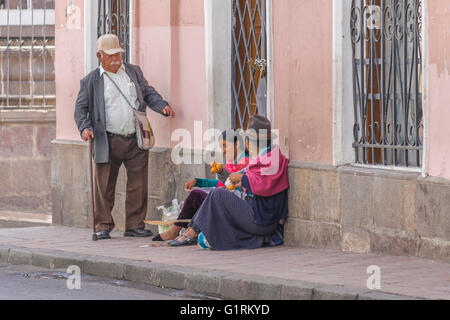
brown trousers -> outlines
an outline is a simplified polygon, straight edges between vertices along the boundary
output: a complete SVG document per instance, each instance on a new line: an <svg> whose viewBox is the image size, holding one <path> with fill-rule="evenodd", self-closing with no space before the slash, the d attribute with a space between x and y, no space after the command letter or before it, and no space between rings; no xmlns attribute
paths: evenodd
<svg viewBox="0 0 450 320"><path fill-rule="evenodd" d="M126 217L125 226L126 230L132 230L145 227L144 221L147 212L148 198L148 168L149 152L138 148L136 137L126 138L108 133L109 146L110 150L110 161L106 164L96 164L95 177L95 191L96 211L94 219L96 233L103 230L110 231L114 230L115 224L111 213L114 207L116 183L120 168L123 162L126 169L127 176L126 205Z"/></svg>

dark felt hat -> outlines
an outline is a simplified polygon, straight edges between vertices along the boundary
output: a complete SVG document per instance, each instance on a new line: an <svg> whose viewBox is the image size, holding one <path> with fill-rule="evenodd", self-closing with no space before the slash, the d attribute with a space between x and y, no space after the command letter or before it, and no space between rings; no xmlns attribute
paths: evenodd
<svg viewBox="0 0 450 320"><path fill-rule="evenodd" d="M275 137L272 133L272 129L270 120L260 115L256 115L249 119L248 128L246 131L246 135L249 139L254 140L258 139L259 140L270 140Z"/></svg>

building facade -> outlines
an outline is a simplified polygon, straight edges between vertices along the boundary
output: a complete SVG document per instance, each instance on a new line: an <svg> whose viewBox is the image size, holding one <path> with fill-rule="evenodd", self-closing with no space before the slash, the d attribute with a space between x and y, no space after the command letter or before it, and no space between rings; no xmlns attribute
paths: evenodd
<svg viewBox="0 0 450 320"><path fill-rule="evenodd" d="M193 141L175 141L173 133L184 128L194 136L208 129L245 128L250 114L265 114L279 131L279 144L291 162L289 170L290 180L289 218L286 227L286 245L331 248L354 252L372 252L448 259L450 253L450 187L449 141L445 122L450 112L447 106L450 97L449 2L444 0L175 0L168 1L143 0L92 1L56 1L55 14L56 58L56 138L53 142L52 183L53 223L79 227L90 227L91 218L87 147L81 140L72 117L80 79L97 67L95 42L98 35L108 31L118 33L127 51L126 60L141 66L147 79L170 102L177 113L177 119L171 120L149 113L158 144L150 156L149 219L160 217L156 207L176 198L185 198L184 182L193 177L205 177L208 170L206 163L176 164L171 161L172 149L181 147L195 158L204 146ZM119 179L114 215L119 228L123 227L125 179L123 171Z"/></svg>
<svg viewBox="0 0 450 320"><path fill-rule="evenodd" d="M52 209L51 182L51 160L52 148L51 141L56 137L55 67L54 69L55 45L54 25L55 21L54 0L0 0L0 211L15 211L31 213L50 213Z"/></svg>

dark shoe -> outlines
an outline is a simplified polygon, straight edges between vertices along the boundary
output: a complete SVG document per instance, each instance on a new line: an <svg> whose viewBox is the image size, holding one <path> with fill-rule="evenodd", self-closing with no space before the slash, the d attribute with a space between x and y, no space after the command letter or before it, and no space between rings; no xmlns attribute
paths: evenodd
<svg viewBox="0 0 450 320"><path fill-rule="evenodd" d="M197 244L198 238L199 237L196 237L192 239L186 236L187 235L183 235L174 240L169 241L168 244L170 246L178 247L183 246L193 246ZM179 239L181 238L183 237L187 240L180 241Z"/></svg>
<svg viewBox="0 0 450 320"><path fill-rule="evenodd" d="M125 231L124 236L125 237L149 237L153 235L153 233L149 230L147 230L143 228L139 228L134 230L129 230Z"/></svg>
<svg viewBox="0 0 450 320"><path fill-rule="evenodd" d="M93 235L92 240L95 241L100 240L111 239L111 237L108 231L104 230L98 232L94 234Z"/></svg>
<svg viewBox="0 0 450 320"><path fill-rule="evenodd" d="M164 241L159 233L158 235L153 238L152 241L157 242L164 242L165 240Z"/></svg>

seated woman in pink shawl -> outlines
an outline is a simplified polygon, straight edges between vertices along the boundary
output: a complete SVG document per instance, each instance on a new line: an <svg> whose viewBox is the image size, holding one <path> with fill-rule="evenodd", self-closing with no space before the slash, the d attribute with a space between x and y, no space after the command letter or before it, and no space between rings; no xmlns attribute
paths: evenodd
<svg viewBox="0 0 450 320"><path fill-rule="evenodd" d="M249 166L245 174L235 173L230 176L230 181L238 188L243 188L245 196L241 198L228 190L218 189L211 192L204 201L193 220L190 227L184 234L182 240L187 244L195 245L198 241L199 247L217 250L248 249L260 248L264 246L283 244L283 225L288 213L288 192L289 184L287 171L289 160L281 154L279 147L272 147L271 125L269 120L261 116L256 116L250 119L246 142L251 159Z"/></svg>

